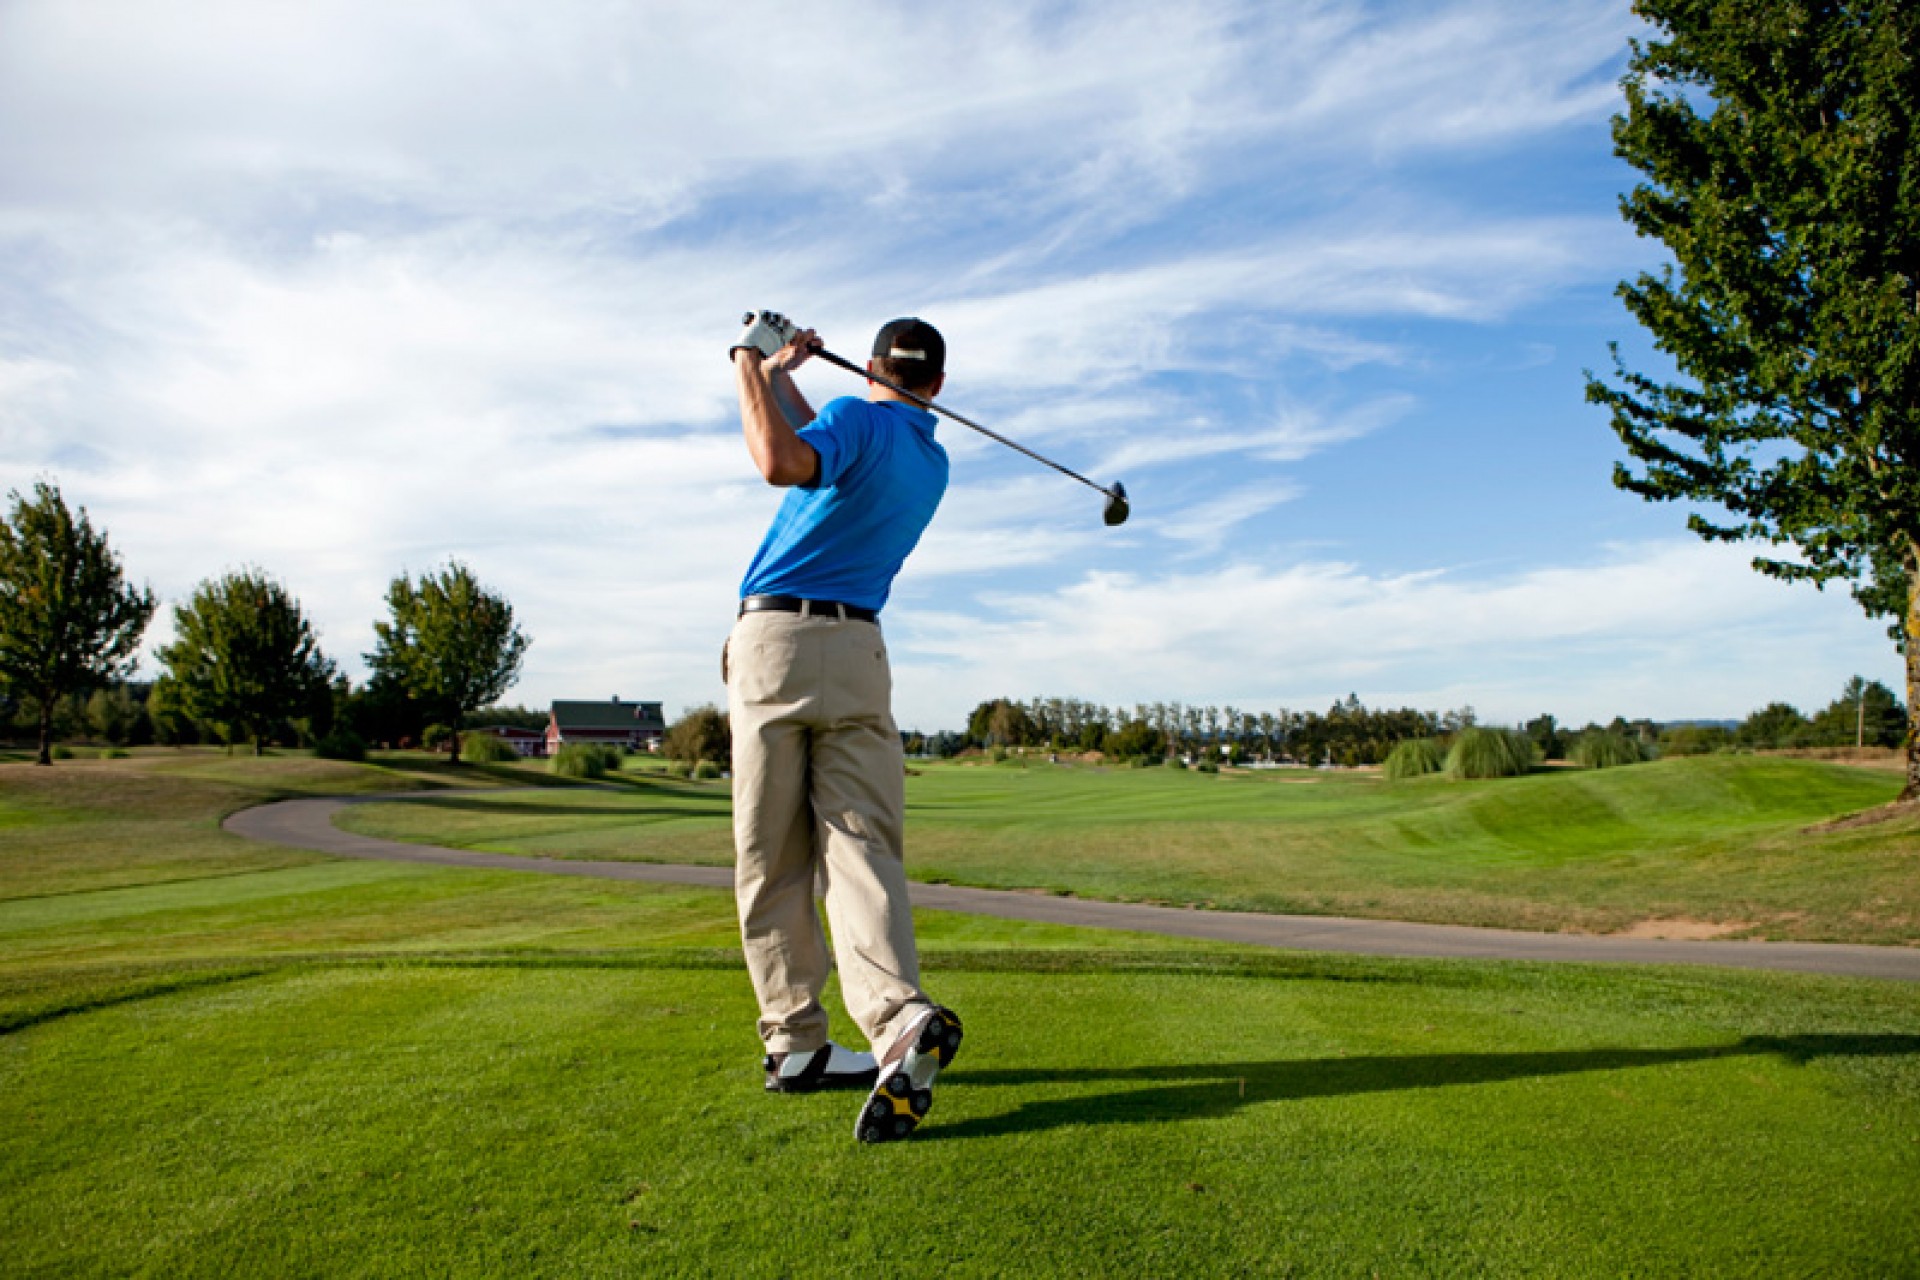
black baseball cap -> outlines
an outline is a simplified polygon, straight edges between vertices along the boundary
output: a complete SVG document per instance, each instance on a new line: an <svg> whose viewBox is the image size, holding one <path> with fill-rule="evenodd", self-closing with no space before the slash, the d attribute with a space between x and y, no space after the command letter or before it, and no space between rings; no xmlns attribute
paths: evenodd
<svg viewBox="0 0 1920 1280"><path fill-rule="evenodd" d="M872 352L874 358L914 364L925 371L914 383L923 383L943 373L946 351L944 339L934 327L919 318L908 317L891 321L881 327L874 341Z"/></svg>

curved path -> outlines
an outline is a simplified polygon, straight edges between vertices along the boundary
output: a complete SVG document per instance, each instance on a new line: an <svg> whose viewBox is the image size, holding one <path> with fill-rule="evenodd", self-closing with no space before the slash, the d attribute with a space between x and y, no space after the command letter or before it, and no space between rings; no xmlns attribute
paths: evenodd
<svg viewBox="0 0 1920 1280"><path fill-rule="evenodd" d="M1279 948L1388 956L1701 965L1712 965L1920 981L1920 948L1816 943L1666 940L1506 930L1352 918L1262 914L1154 906L914 882L910 890L916 907L1074 926L1115 929ZM732 888L732 868L556 859L486 853L383 840L344 832L333 825L333 817L348 805L411 798L386 794L288 800L241 811L224 822L226 830L247 838L344 857L593 878Z"/></svg>

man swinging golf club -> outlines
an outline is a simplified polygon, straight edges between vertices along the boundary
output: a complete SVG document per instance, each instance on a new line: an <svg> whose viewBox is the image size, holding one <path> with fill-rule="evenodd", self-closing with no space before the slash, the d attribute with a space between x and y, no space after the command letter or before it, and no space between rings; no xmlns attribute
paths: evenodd
<svg viewBox="0 0 1920 1280"><path fill-rule="evenodd" d="M961 1044L961 1020L922 991L903 857L904 759L890 705L891 677L878 619L894 579L938 508L948 481L948 456L935 438L935 416L887 386L870 382L868 399L837 398L816 416L790 375L818 349L816 335L761 311L731 348L748 452L766 481L788 491L745 576L738 618L722 654L732 729L736 890L746 959L759 1006L767 1090L871 1089L855 1123L860 1142L887 1142L908 1136L931 1107L933 1081ZM881 328L868 369L926 399L938 394L944 378L945 344L937 330L917 319L901 319ZM829 973L827 946L814 898L816 879L823 888L846 1008L875 1053L855 1053L831 1041L820 995Z"/></svg>

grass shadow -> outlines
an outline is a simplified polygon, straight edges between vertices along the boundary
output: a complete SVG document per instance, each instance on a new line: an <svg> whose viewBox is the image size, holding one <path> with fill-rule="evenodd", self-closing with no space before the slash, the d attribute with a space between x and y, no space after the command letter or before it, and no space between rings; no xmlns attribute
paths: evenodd
<svg viewBox="0 0 1920 1280"><path fill-rule="evenodd" d="M1507 1082L1513 1080L1770 1055L1802 1064L1830 1056L1920 1055L1920 1035L1874 1034L1823 1034L1748 1037L1729 1045L1644 1049L1614 1048L1499 1054L1446 1054L1075 1069L991 1069L950 1076L951 1084L993 1087L1069 1084L1093 1081L1135 1082L1150 1086L1021 1103L1014 1111L931 1128L915 1141L948 1141L1005 1136L1071 1126L1143 1124L1222 1117L1256 1103Z"/></svg>

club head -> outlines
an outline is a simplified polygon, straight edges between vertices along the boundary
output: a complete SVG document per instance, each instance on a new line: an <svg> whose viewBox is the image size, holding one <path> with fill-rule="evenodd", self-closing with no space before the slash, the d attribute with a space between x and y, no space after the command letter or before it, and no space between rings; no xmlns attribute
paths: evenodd
<svg viewBox="0 0 1920 1280"><path fill-rule="evenodd" d="M1103 515L1104 523L1110 527L1121 525L1127 520L1130 514L1130 508L1124 486L1117 481L1106 491L1107 497Z"/></svg>

